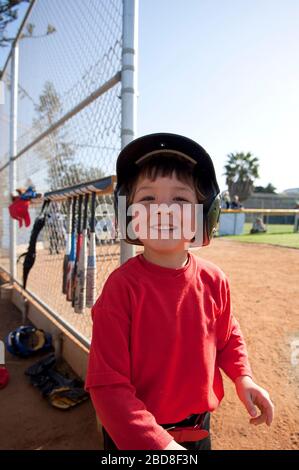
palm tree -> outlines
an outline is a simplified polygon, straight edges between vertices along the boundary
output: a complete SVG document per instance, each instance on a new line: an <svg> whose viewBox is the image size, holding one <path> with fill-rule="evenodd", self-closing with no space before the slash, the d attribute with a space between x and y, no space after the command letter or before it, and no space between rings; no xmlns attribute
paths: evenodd
<svg viewBox="0 0 299 470"><path fill-rule="evenodd" d="M247 199L253 191L253 186L255 179L259 178L259 161L257 157L255 157L249 152L245 154L243 153L232 153L227 156L227 161L224 167L225 169L226 182L231 198L235 195L239 195L239 200L243 201Z"/></svg>

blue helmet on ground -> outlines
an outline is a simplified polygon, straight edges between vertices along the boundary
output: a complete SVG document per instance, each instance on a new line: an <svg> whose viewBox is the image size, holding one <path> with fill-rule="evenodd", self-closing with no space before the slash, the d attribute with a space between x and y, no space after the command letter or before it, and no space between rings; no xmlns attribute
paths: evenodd
<svg viewBox="0 0 299 470"><path fill-rule="evenodd" d="M32 326L20 326L14 330L9 333L5 340L6 348L11 354L23 357L27 357L33 355L38 352L51 350L52 344L52 338L50 334L43 331Z"/></svg>

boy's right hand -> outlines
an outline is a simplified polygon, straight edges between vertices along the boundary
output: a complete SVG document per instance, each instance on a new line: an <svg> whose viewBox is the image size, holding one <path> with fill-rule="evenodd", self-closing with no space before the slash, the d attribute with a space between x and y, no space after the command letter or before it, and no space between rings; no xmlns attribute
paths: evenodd
<svg viewBox="0 0 299 470"><path fill-rule="evenodd" d="M174 440L173 440L162 450L188 450L182 446Z"/></svg>

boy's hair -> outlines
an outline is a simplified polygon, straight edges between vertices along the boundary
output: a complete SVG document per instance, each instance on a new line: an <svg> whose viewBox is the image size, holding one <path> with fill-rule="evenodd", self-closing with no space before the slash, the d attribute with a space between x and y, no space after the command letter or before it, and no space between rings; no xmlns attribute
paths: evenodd
<svg viewBox="0 0 299 470"><path fill-rule="evenodd" d="M147 178L153 181L155 181L157 177L166 177L175 174L178 180L193 187L199 204L206 198L206 197L199 187L198 177L194 173L194 164L188 161L184 158L170 152L166 155L163 153L154 155L149 157L136 166L137 169L135 173L128 178L124 188L128 198L128 205L132 204L133 199L137 183L140 177Z"/></svg>

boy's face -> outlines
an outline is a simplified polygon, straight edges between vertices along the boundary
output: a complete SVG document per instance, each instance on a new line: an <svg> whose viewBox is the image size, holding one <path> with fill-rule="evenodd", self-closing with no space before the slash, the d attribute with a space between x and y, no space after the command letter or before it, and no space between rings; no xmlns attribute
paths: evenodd
<svg viewBox="0 0 299 470"><path fill-rule="evenodd" d="M143 243L145 250L150 249L163 252L179 252L187 249L190 241L193 237L195 232L195 219L194 212L195 204L198 203L195 190L192 186L179 180L174 172L171 176L158 176L153 182L150 178L140 177L136 184L135 191L133 198L133 204L139 206L140 211L135 212L135 220L133 214L133 221L138 221L135 232L139 239Z"/></svg>

